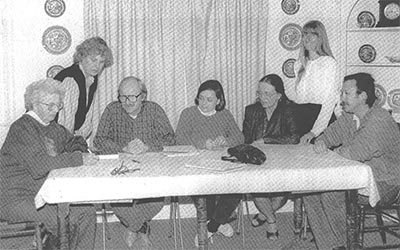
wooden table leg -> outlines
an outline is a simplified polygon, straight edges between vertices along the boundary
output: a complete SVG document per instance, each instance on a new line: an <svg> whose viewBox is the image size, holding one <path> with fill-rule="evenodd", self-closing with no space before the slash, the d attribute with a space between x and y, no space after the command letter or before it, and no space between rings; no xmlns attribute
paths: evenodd
<svg viewBox="0 0 400 250"><path fill-rule="evenodd" d="M57 217L58 223L58 235L60 242L60 249L62 250L66 250L70 249L70 244L69 246L70 241L69 238L70 234L69 219L69 203L62 203L58 204L58 214L57 212L58 219Z"/></svg>
<svg viewBox="0 0 400 250"><path fill-rule="evenodd" d="M347 233L347 249L352 250L362 249L361 246L358 241L359 237L359 219L360 221L358 207L357 203L358 195L358 194L357 190L347 190L346 193L346 211Z"/></svg>
<svg viewBox="0 0 400 250"><path fill-rule="evenodd" d="M199 250L208 250L207 219L206 198L207 197L201 196L202 197L198 196L194 197L194 203L196 208L197 214L197 229Z"/></svg>

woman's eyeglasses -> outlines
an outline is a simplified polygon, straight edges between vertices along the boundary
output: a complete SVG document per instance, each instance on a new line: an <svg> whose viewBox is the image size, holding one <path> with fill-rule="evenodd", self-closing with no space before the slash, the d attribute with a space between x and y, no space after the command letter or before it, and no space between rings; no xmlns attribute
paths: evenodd
<svg viewBox="0 0 400 250"><path fill-rule="evenodd" d="M131 102L136 102L139 97L140 97L142 93L137 94L139 95L119 95L118 98L121 103L125 103L128 99Z"/></svg>
<svg viewBox="0 0 400 250"><path fill-rule="evenodd" d="M50 111L54 110L58 111L62 109L63 109L64 104L62 103L58 104L54 103L50 103L38 102L40 104L47 106L47 109Z"/></svg>

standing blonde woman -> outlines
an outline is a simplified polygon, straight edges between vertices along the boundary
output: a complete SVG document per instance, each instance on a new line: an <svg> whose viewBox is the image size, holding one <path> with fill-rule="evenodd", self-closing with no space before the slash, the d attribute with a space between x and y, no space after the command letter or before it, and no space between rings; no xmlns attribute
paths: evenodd
<svg viewBox="0 0 400 250"><path fill-rule="evenodd" d="M299 57L295 65L296 79L296 95L294 99L298 104L307 103L314 103L316 107L320 107L320 111L311 130L300 138L300 143L309 143L313 138L318 136L328 125L334 116L334 109L339 100L340 94L340 81L338 81L338 69L336 61L333 56L329 43L325 27L320 21L315 20L307 22L303 27L302 44L300 48Z"/></svg>

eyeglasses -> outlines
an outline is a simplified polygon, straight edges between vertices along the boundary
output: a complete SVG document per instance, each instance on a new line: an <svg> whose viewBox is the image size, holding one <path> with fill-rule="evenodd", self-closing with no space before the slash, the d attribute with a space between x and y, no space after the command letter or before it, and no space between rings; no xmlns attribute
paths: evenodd
<svg viewBox="0 0 400 250"><path fill-rule="evenodd" d="M139 95L119 95L118 98L121 103L125 103L128 99L131 102L136 102L139 96L141 96L142 93L137 94Z"/></svg>
<svg viewBox="0 0 400 250"><path fill-rule="evenodd" d="M263 96L270 97L274 96L276 93L272 92L264 92L256 91L256 95L259 97Z"/></svg>
<svg viewBox="0 0 400 250"><path fill-rule="evenodd" d="M50 103L38 102L40 104L47 106L47 109L50 111L54 110L58 111L62 109L63 109L64 104L62 103L58 104L54 103Z"/></svg>
<svg viewBox="0 0 400 250"><path fill-rule="evenodd" d="M140 168L136 168L132 169L128 168L129 167L125 165L123 161L120 166L115 167L111 172L111 175L119 175L128 173L132 173L138 171L140 171ZM139 163L141 162L134 160L130 160L135 163Z"/></svg>

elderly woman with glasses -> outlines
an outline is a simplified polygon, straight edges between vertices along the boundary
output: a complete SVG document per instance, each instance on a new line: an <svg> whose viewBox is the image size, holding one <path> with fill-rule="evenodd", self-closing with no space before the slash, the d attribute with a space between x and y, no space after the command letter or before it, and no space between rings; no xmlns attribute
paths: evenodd
<svg viewBox="0 0 400 250"><path fill-rule="evenodd" d="M28 221L36 221L44 224L45 228L52 234L50 244L56 245L57 225L57 205L46 205L40 209L36 209L34 201L35 196L44 182L50 170L60 168L94 164L98 161L98 157L90 154L72 150L67 146L74 137L69 131L54 121L57 112L63 108L64 91L60 86L60 82L52 79L45 79L30 84L27 88L24 96L27 112L20 118L12 124L0 152L0 217L11 222ZM73 249L93 249L95 236L95 211L93 206L71 206L70 214L71 240L76 243Z"/></svg>
<svg viewBox="0 0 400 250"><path fill-rule="evenodd" d="M243 132L245 139L245 143L253 143L254 141L261 140L267 144L295 144L299 143L300 137L295 117L295 104L287 98L282 80L277 74L270 74L265 76L258 82L257 91L257 98L255 103L247 106L245 109L245 117L243 123ZM254 202L260 212L254 216L251 222L253 227L258 227L266 223L266 235L269 240L278 240L278 229L276 223L275 212L285 204L288 198L288 194L253 194Z"/></svg>
<svg viewBox="0 0 400 250"><path fill-rule="evenodd" d="M63 86L66 91L66 95L64 100L65 106L60 112L58 118L58 122L74 134L83 136L86 140L90 136L93 130L92 120L93 114L93 108L97 98L98 78L105 68L110 67L113 63L113 57L110 49L102 38L98 37L93 37L87 39L76 47L76 51L73 56L73 65L63 70L56 75L54 79L61 81Z"/></svg>

